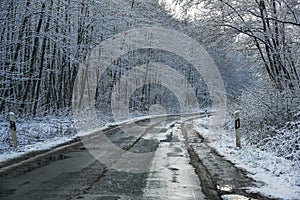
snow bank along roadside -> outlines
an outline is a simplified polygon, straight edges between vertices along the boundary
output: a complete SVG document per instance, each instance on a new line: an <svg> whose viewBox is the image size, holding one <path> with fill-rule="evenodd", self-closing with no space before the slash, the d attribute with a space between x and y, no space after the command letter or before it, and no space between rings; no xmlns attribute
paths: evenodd
<svg viewBox="0 0 300 200"><path fill-rule="evenodd" d="M193 121L194 129L202 135L209 142L208 144L216 150L220 154L237 166L237 167L242 168L249 172L249 176L255 180L265 184L259 188L255 187L247 188L253 192L259 192L264 195L269 195L276 198L285 199L300 199L300 173L299 164L274 155L272 152L263 151L255 147L247 145L243 145L246 143L242 140L242 148L238 150L235 146L235 135L234 130L230 131L222 131L217 133L213 133L207 128L210 120L213 120L213 117L208 118L203 118Z"/></svg>
<svg viewBox="0 0 300 200"><path fill-rule="evenodd" d="M61 118L53 117L48 117L48 118L28 120L19 120L17 124L18 147L13 149L12 144L12 139L10 129L7 121L4 120L0 121L0 143L1 141L0 150L0 163L5 162L11 159L17 158L31 152L38 151L49 150L57 146L62 144L73 140L79 136L76 132L75 128L68 117ZM107 128L112 125L116 125L124 123L128 123L144 119L149 118L149 116L142 116L134 118L120 121L112 123L103 123L99 125L99 130L103 130ZM87 132L86 134L80 136L91 134Z"/></svg>
<svg viewBox="0 0 300 200"><path fill-rule="evenodd" d="M1 141L0 150L0 163L3 163L11 159L17 158L31 152L49 150L57 146L73 140L79 137L91 134L96 131L88 132L78 135L74 126L71 119L67 117L58 118L57 116L48 116L47 118L27 120L18 120L17 125L18 146L15 150L12 146L13 143L8 121L4 119L0 120L0 143ZM137 121L154 117L164 117L167 115L155 115L143 116L139 113L135 113L130 119L126 119L116 122L111 123L103 119L99 125L99 131L106 129L110 126L125 123L131 123ZM199 114L198 112L193 114Z"/></svg>

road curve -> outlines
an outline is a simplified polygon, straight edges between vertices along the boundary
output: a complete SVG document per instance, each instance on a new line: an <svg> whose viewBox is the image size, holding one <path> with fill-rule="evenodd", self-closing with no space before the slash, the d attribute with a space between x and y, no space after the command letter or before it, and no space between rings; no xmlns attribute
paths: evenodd
<svg viewBox="0 0 300 200"><path fill-rule="evenodd" d="M40 158L15 169L8 174L1 176L0 183L0 199L31 199L101 199L105 200L120 199L203 199L204 195L201 191L199 180L192 167L189 163L189 156L185 147L184 138L180 135L173 134L170 136L168 131L181 117L175 116L161 117L137 121L134 126L130 123L112 127L106 130L101 134L94 134L89 138L85 138L85 142L80 142L76 145L71 145L67 148L63 148L59 151L48 152ZM135 154L148 153L153 156L148 157L140 162L138 166L143 168L144 172L140 173L126 172L126 162L122 162L122 167L118 162L124 155L118 155L112 154L109 164L91 155L91 149L96 150L100 145L97 139L103 137L103 133L109 139L112 144L126 152L131 152ZM132 160L128 160L129 165ZM105 154L109 154L108 150Z"/></svg>
<svg viewBox="0 0 300 200"><path fill-rule="evenodd" d="M156 117L113 126L99 132L84 137L79 141L74 141L47 152L42 152L18 163L0 168L0 199L6 200L21 200L44 199L48 200L57 199L116 200L199 200L206 199L210 200L229 199L226 197L238 197L233 199L256 199L269 200L271 199L257 194L248 193L245 188L257 184L247 176L246 172L237 168L231 163L227 161L213 149L209 147L199 133L193 129L191 121L196 118L205 117L207 114L195 114L191 115L173 115ZM224 189L226 185L230 186L230 190Z"/></svg>

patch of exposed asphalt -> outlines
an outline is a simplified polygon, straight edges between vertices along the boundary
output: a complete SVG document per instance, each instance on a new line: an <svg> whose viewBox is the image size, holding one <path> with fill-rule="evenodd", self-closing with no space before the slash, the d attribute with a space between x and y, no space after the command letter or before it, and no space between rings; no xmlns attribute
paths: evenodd
<svg viewBox="0 0 300 200"><path fill-rule="evenodd" d="M132 173L123 171L119 171L114 169L108 169L104 171L103 175L100 176L91 183L90 186L79 192L74 195L70 195L69 200L74 198L77 199L91 199L95 197L98 199L106 200L115 199L141 199L143 195L143 190L146 186L149 174L148 172L142 173ZM146 133L148 131L156 126L161 123L155 123L155 124L146 129L144 133L138 138L131 139L131 145L123 145L128 143L128 141L122 144L123 140L121 136L120 146L123 146L123 149L136 153L143 153L152 152L156 151L159 145L159 140L146 139L142 138Z"/></svg>
<svg viewBox="0 0 300 200"><path fill-rule="evenodd" d="M18 187L23 185L30 184L30 180L26 182L19 185L16 185L16 189L5 190L1 189L0 192L0 199L4 199L8 200L13 199L22 199L26 200L33 199L70 199L77 198L83 195L88 193L93 187L104 175L107 171L105 166L99 162L96 161L87 167L79 171L73 172L62 172L57 176L53 178L43 182L36 187L28 188L28 192L22 192L18 193Z"/></svg>
<svg viewBox="0 0 300 200"><path fill-rule="evenodd" d="M117 199L124 197L132 197L132 199L141 198L143 193L143 189L146 185L146 181L149 173L142 173L138 174L119 171L113 169L109 169L98 161L95 161L89 166L77 172L64 172L52 179L45 182L38 187L30 191L30 193L24 195L18 196L20 194L15 194L16 190L0 190L0 197L7 199L13 198L15 197L25 199L31 199L35 198L40 199L65 199L69 200L74 199L89 199L94 197L104 199L102 200ZM125 146L126 150L139 153L156 151L159 144L158 140L143 139L141 135L138 141L134 137L130 141L131 145ZM68 153L64 154L52 155L50 157L46 157L36 163L32 163L29 169L26 165L26 173L31 169L41 167L50 162L54 162L59 160L68 159ZM86 151L83 146L79 148L75 148L71 151ZM123 146L129 142L120 138L120 144ZM155 126L152 126L145 131L146 132ZM33 167L37 165L40 166Z"/></svg>
<svg viewBox="0 0 300 200"><path fill-rule="evenodd" d="M181 127L182 132L184 135L189 155L190 155L191 163L195 169L195 171L199 177L203 189L203 193L207 196L208 199L220 199L224 195L231 195L229 194L240 195L246 197L250 199L269 200L275 200L272 198L263 196L258 193L251 193L247 191L246 187L257 186L262 185L262 183L257 183L252 179L247 176L247 172L245 170L235 167L234 164L226 160L225 160L223 156L219 155L217 151L206 144L204 138L200 134L196 132L190 127L187 128L185 123Z"/></svg>
<svg viewBox="0 0 300 200"><path fill-rule="evenodd" d="M49 164L53 162L70 158L70 157L65 154L71 150L66 151L65 149L61 149L63 150L56 151L53 153L45 151L45 154L41 154L42 156L37 155L36 154L37 158L33 157L30 159L33 161L22 160L24 159L18 160L17 158L16 163L18 165L9 168L9 169L2 172L0 172L0 177L11 177L28 173L36 169L40 168ZM72 150L79 148L77 147L72 147ZM78 146L83 144L79 143Z"/></svg>
<svg viewBox="0 0 300 200"><path fill-rule="evenodd" d="M90 193L96 196L102 195L101 199L118 199L122 196L132 196L134 200L142 194L142 190L145 186L148 173L136 174L114 171L116 170L108 170L106 166L97 161L96 161L89 166L77 172L64 172L52 179L45 182L38 187L33 189L29 193L22 197L22 199L74 199L89 198ZM31 157L46 152L46 155L41 157L33 162L27 163L29 165L23 165L8 176L16 176L20 174L24 174L37 168L40 168L52 162L60 160L68 159L68 152L77 151L85 151L86 149L78 139L64 144L72 144L75 142L79 143L74 146L62 149L53 153L46 151L37 152L16 160L12 162L17 162ZM152 152L156 151L160 141L156 140L143 139L144 133L142 133L141 137L137 138L119 138L123 148L129 151L141 153L146 152ZM13 196L16 191L14 190L8 190L6 191L1 191L0 196L5 197ZM106 129L104 132L120 129L118 126L113 126ZM155 123L154 125L148 128L145 132L152 128L161 123ZM174 117L166 120L166 122L175 121ZM139 126L144 124L142 123L148 123L148 121L140 122ZM126 141L130 141L132 144L128 146ZM58 145L63 147L63 145Z"/></svg>
<svg viewBox="0 0 300 200"><path fill-rule="evenodd" d="M20 157L8 160L8 161L0 163L0 177L16 176L18 175L25 174L34 170L42 167L59 160L68 159L67 153L76 150L81 147L83 151L84 149L83 144L81 140L89 140L89 138L97 137L97 133L81 138L77 137L72 140L56 146L50 149L38 151L30 152ZM107 128L103 129L104 134L114 143L121 148L128 150L130 149L137 143L141 140L142 136L136 138L132 136L125 135L121 127L128 124L121 124L119 125L113 125ZM147 119L138 121L140 125L149 123L150 119ZM3 172L1 169L5 169ZM151 129L154 125L150 127ZM8 169L4 168L9 167Z"/></svg>
<svg viewBox="0 0 300 200"><path fill-rule="evenodd" d="M68 194L65 200L69 200L74 198L75 196L77 200L78 199L82 198L84 195L89 194L89 193L100 180L105 176L108 171L107 167L97 161L84 170L81 171L79 179L79 181L77 178L76 182L79 182L80 187L77 185L76 189L73 189L73 191L66 194ZM84 179L82 180L80 180L80 179Z"/></svg>

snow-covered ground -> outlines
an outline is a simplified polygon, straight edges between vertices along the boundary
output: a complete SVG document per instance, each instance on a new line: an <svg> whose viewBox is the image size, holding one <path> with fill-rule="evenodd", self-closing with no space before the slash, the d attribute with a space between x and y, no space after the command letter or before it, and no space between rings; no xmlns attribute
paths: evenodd
<svg viewBox="0 0 300 200"><path fill-rule="evenodd" d="M213 117L208 118L204 118L193 121L194 129L198 132L208 141L211 141L208 144L219 152L219 154L223 156L228 160L235 164L236 167L242 168L249 172L250 177L259 182L263 182L265 184L260 187L253 187L249 188L250 191L257 192L266 195L270 195L276 198L283 199L293 200L300 199L300 163L295 162L278 157L271 152L263 151L252 146L245 146L242 139L242 149L235 148L235 135L234 130L230 132L225 130L218 132L213 132L207 128L209 124L209 122Z"/></svg>
<svg viewBox="0 0 300 200"><path fill-rule="evenodd" d="M265 195L270 195L276 198L285 199L300 199L300 172L299 163L294 162L276 156L271 152L262 151L252 146L243 145L241 149L235 148L235 136L234 132L222 131L212 133L207 127L212 117L193 121L194 128L209 142L208 144L215 149L228 160L235 164L237 167L242 168L248 171L250 177L259 182L266 183L260 187L253 187L249 188L250 191L259 192ZM43 150L49 149L60 144L74 139L77 135L70 123L69 119L65 117L60 119L48 117L43 119L31 121L25 120L19 122L17 127L19 146L15 150L12 146L12 141L9 129L9 124L3 120L1 122L0 138L1 143L0 148L0 162L21 156L32 151ZM146 118L141 116L134 119L125 120L119 123ZM112 124L101 125L103 129Z"/></svg>
<svg viewBox="0 0 300 200"><path fill-rule="evenodd" d="M23 155L31 152L50 149L56 146L72 140L80 136L84 136L85 134L78 135L70 117L47 116L47 117L30 119L18 119L16 127L17 129L18 147L16 148L13 147L13 142L8 120L6 119L0 119L0 163L12 159L19 157ZM130 119L123 120L118 122L110 123L103 119L99 123L99 130L104 129L112 125L143 119L149 116L142 116L138 113L134 113Z"/></svg>
<svg viewBox="0 0 300 200"><path fill-rule="evenodd" d="M72 140L78 137L81 137L89 134L92 132L80 133L78 134L75 127L71 117L46 116L48 117L28 119L18 119L16 125L17 131L18 145L17 149L13 147L13 142L8 120L3 118L0 119L0 163L12 159L16 158L28 153L36 151L47 150L64 143ZM124 119L120 121L114 122L110 122L102 116L100 121L99 119L99 130L105 129L113 125L117 125L122 123L126 123L154 117L165 116L165 114L157 115L154 114L150 115L144 115L138 112L133 112L135 113L130 113L129 119Z"/></svg>
<svg viewBox="0 0 300 200"><path fill-rule="evenodd" d="M18 157L26 153L34 151L48 149L64 142L66 142L74 138L76 134L75 133L74 128L71 127L70 119L68 117L48 116L47 117L30 119L22 119L18 118L16 124L17 131L18 147L16 148L12 147L13 142L8 120L3 118L0 121L0 141L1 143L0 148L0 162L6 161L6 160Z"/></svg>

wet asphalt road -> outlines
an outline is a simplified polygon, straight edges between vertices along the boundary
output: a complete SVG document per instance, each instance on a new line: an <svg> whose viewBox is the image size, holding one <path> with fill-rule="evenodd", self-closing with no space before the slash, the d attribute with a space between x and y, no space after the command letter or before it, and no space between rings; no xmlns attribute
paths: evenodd
<svg viewBox="0 0 300 200"><path fill-rule="evenodd" d="M248 194L243 188L254 184L252 180L247 177L245 172L236 168L232 164L225 160L203 142L202 138L193 131L187 117L169 116L135 122L111 127L104 131L83 139L78 144L46 156L23 167L18 168L5 175L0 175L0 199L7 200L63 199L65 200L78 199L95 200L162 200L166 199L175 200L200 200L205 199L218 200L227 195L242 195L243 199L270 199L257 194ZM224 190L224 186L231 186L230 190Z"/></svg>
<svg viewBox="0 0 300 200"><path fill-rule="evenodd" d="M201 191L199 180L192 167L189 163L189 156L185 148L183 137L179 135L167 135L168 126L174 125L175 121L179 120L178 117L160 118L149 120L144 120L137 123L120 127L112 127L112 130L108 130L93 139L84 141L84 145L69 149L57 157L60 159L48 162L33 170L23 174L21 170L10 175L1 177L0 182L0 199L31 199L99 199L103 200L132 199L204 199L204 197ZM131 155L141 155L145 158L131 159ZM105 146L107 141L103 140L104 134L106 139L110 140L110 145ZM115 149L110 149L112 145ZM126 152L130 152L128 156Z"/></svg>

